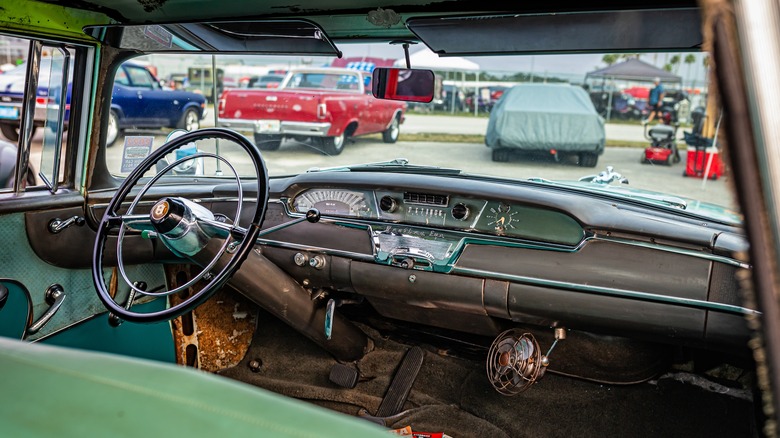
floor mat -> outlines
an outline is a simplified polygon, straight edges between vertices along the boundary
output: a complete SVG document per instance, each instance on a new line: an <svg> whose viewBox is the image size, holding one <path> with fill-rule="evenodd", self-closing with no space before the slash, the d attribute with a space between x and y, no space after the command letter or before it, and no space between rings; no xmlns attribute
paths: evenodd
<svg viewBox="0 0 780 438"><path fill-rule="evenodd" d="M514 397L501 396L488 383L483 362L442 355L432 347L423 346L425 359L402 413L387 425L395 428L410 425L415 431L444 432L454 437L512 436L583 437L610 435L639 437L675 436L698 437L727 436L731 437L754 436L752 404L746 400L727 396L673 379L660 379L638 384L617 386L595 383L552 374L547 375L527 391ZM235 367L221 371L222 375L352 415L363 409L372 414L376 413L397 367L410 347L384 338L368 328L364 328L375 341L375 348L356 364L360 377L355 389L339 387L329 380L330 368L337 362L331 356L275 318L261 311L253 343L245 358Z"/></svg>

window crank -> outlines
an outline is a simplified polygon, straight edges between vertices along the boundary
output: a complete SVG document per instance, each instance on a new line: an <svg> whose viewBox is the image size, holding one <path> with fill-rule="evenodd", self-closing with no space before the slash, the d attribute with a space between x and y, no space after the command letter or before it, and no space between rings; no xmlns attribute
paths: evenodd
<svg viewBox="0 0 780 438"><path fill-rule="evenodd" d="M36 333L48 323L59 309L63 303L63 302L66 297L63 287L58 284L53 284L45 291L45 300L51 307L34 323L27 329L27 334L31 335Z"/></svg>
<svg viewBox="0 0 780 438"><path fill-rule="evenodd" d="M74 216L64 220L57 218L51 220L48 225L48 229L51 234L56 234L69 227L74 224L78 226L82 226L86 223L84 217L80 216Z"/></svg>

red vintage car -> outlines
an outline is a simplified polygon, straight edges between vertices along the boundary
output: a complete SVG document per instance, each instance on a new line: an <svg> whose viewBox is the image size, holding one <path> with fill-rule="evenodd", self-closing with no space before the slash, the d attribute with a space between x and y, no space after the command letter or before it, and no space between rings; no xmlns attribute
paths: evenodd
<svg viewBox="0 0 780 438"><path fill-rule="evenodd" d="M257 146L262 150L277 150L285 138L292 138L301 141L312 141L319 150L328 155L337 155L342 152L346 138L365 134L382 133L383 142L392 143L398 140L400 124L404 121L405 103L376 99L371 95L369 83L371 77L369 73L345 68L310 68L290 71L277 89L226 89L219 99L218 125L246 132L252 132Z"/></svg>

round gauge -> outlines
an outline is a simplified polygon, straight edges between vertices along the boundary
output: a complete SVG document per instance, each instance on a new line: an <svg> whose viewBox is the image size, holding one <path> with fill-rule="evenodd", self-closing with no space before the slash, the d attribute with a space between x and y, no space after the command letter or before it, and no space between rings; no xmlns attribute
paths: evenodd
<svg viewBox="0 0 780 438"><path fill-rule="evenodd" d="M501 202L497 207L491 207L486 217L488 221L487 225L493 227L498 234L503 234L508 231L506 230L515 229L515 223L518 221L513 217L518 213L515 211L511 211L511 206Z"/></svg>
<svg viewBox="0 0 780 438"><path fill-rule="evenodd" d="M323 215L364 217L369 216L371 212L363 193L351 191L334 189L313 189L305 192L294 199L293 207L296 212L303 213L312 208L316 208Z"/></svg>

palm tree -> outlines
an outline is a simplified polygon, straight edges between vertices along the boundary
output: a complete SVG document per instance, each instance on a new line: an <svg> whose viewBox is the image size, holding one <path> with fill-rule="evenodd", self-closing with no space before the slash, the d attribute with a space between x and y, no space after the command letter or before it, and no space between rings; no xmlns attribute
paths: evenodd
<svg viewBox="0 0 780 438"><path fill-rule="evenodd" d="M675 74L677 74L678 69L680 64L680 56L678 55L673 55L669 61L669 63L673 68Z"/></svg>
<svg viewBox="0 0 780 438"><path fill-rule="evenodd" d="M690 84L690 88L694 88L693 80L690 75L691 66L695 61L696 60L694 55L689 53L685 56L684 61L684 62L687 66L687 68L686 77Z"/></svg>
<svg viewBox="0 0 780 438"><path fill-rule="evenodd" d="M619 58L620 57L616 54L604 54L602 58L602 62L603 62L609 66L610 66L616 63Z"/></svg>

